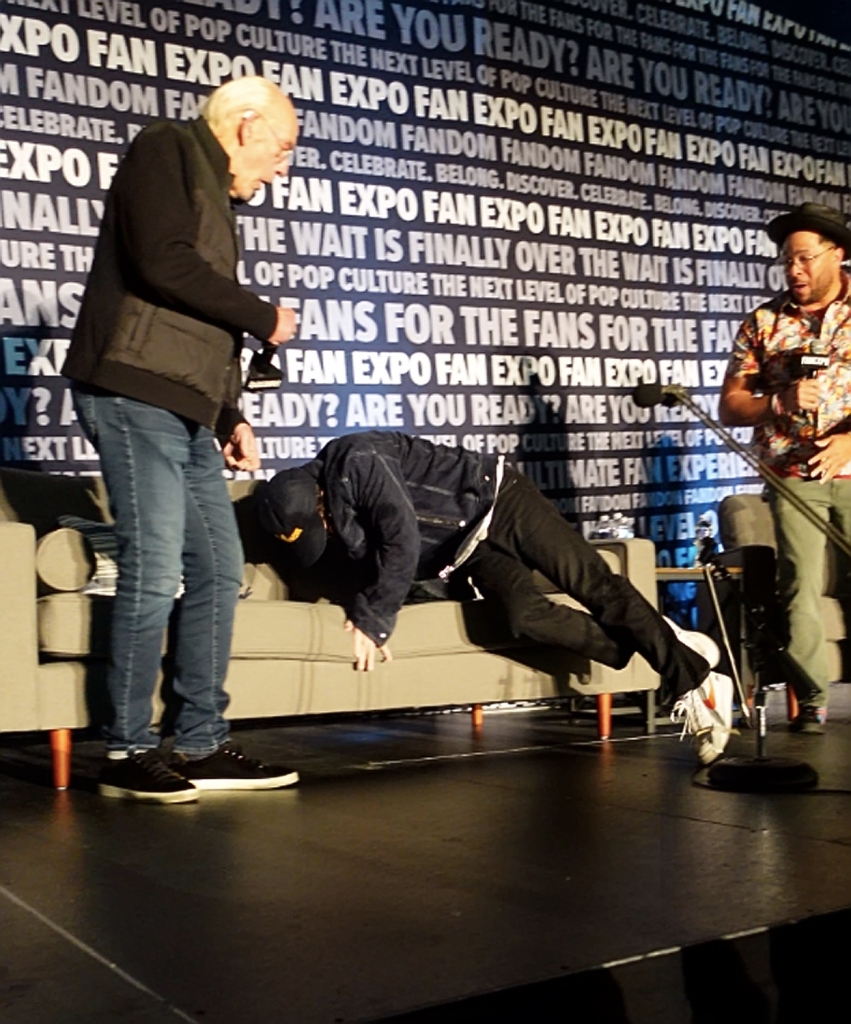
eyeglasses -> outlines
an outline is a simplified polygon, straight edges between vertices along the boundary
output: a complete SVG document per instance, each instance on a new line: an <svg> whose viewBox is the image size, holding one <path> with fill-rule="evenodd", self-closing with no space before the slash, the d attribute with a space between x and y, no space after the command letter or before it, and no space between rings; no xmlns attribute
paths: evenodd
<svg viewBox="0 0 851 1024"><path fill-rule="evenodd" d="M812 263L825 253L838 248L836 245L831 245L812 255L804 255L789 257L783 257L778 260L778 264L788 271L796 267L807 271Z"/></svg>

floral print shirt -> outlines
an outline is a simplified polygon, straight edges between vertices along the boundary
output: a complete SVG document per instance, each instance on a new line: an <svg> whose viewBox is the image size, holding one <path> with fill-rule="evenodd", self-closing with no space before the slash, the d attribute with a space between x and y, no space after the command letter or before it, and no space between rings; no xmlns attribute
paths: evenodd
<svg viewBox="0 0 851 1024"><path fill-rule="evenodd" d="M730 377L755 379L752 385L755 393L773 394L784 390L801 376L798 367L801 353L829 355L830 365L818 373L820 388L820 405L817 412L800 411L774 418L754 428L754 439L757 455L779 475L808 477L808 461L817 451L814 440L831 434L851 431L851 290L848 278L844 275L843 293L828 306L822 319L807 313L794 303L787 291L760 306L747 317L737 335L727 372Z"/></svg>

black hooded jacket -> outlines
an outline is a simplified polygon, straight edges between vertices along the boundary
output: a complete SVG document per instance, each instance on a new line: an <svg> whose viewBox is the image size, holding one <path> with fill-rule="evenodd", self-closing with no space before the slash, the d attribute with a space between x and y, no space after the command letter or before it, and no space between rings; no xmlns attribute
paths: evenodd
<svg viewBox="0 0 851 1024"><path fill-rule="evenodd" d="M453 562L460 546L494 503L497 459L458 448L445 447L399 433L372 432L342 437L329 443L305 469L316 477L325 494L325 503L336 535L352 560L375 559L374 580L355 596L347 612L353 624L380 646L385 643L393 630L398 612L414 579L432 579Z"/></svg>

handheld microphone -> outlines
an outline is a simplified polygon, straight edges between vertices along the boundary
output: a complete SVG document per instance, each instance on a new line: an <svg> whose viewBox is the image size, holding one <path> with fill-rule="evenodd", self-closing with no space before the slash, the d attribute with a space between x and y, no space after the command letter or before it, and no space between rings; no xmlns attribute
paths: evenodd
<svg viewBox="0 0 851 1024"><path fill-rule="evenodd" d="M820 339L816 339L812 349L793 353L791 372L793 381L804 379L815 379L821 371L829 367L830 363L830 355L825 353ZM819 414L817 410L806 413L812 420L817 436L819 432Z"/></svg>
<svg viewBox="0 0 851 1024"><path fill-rule="evenodd" d="M796 355L793 366L793 379L811 379L817 376L820 371L829 367L830 363L830 356L826 354L818 354L813 352Z"/></svg>
<svg viewBox="0 0 851 1024"><path fill-rule="evenodd" d="M660 404L670 407L682 402L687 393L680 385L662 385L657 382L651 383L642 382L635 387L632 393L633 400L638 407L647 408Z"/></svg>
<svg viewBox="0 0 851 1024"><path fill-rule="evenodd" d="M245 384L245 389L249 391L255 391L271 389L277 389L283 383L283 375L281 370L273 364L272 359L276 352L276 346L268 342L264 342L261 348L254 353L251 359Z"/></svg>

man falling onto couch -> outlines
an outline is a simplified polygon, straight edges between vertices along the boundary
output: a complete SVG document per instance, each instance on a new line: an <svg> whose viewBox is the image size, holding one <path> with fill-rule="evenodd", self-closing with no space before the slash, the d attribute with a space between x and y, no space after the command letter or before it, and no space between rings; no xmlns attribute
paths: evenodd
<svg viewBox="0 0 851 1024"><path fill-rule="evenodd" d="M602 557L557 511L531 482L497 458L441 446L398 433L370 432L332 440L308 465L276 474L258 497L259 523L286 546L298 566L309 567L320 559L330 533L338 538L352 563L371 565L367 584L349 600L345 628L352 633L355 669L370 671L377 655L391 661L388 643L399 612L413 581L463 576L506 622L513 636L560 647L619 670L638 652L667 680L677 698L672 715L696 741L698 759L708 764L722 753L729 737L732 715L732 683L728 677L711 671L719 659L716 645L700 634L676 632L625 578L610 571ZM588 613L550 602L533 582L534 569L588 609Z"/></svg>

